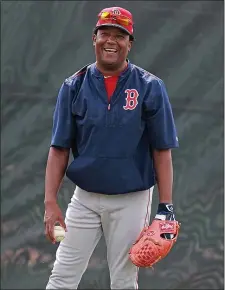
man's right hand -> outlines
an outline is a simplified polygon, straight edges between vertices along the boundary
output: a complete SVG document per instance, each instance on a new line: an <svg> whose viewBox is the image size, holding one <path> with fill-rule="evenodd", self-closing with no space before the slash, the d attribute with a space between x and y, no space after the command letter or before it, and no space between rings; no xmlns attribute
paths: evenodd
<svg viewBox="0 0 225 290"><path fill-rule="evenodd" d="M56 201L48 201L50 202L45 202L45 213L44 217L45 229L45 234L48 240L52 242L53 243L55 243L54 232L54 227L56 223L58 223L67 231L65 222L63 217L62 212L58 205Z"/></svg>

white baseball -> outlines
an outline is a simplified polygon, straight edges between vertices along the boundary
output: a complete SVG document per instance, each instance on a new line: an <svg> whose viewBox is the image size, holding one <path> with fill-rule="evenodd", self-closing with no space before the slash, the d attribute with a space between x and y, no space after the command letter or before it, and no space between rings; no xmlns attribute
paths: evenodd
<svg viewBox="0 0 225 290"><path fill-rule="evenodd" d="M56 241L56 242L60 242L64 239L65 235L65 231L63 227L59 226L54 226L54 237Z"/></svg>

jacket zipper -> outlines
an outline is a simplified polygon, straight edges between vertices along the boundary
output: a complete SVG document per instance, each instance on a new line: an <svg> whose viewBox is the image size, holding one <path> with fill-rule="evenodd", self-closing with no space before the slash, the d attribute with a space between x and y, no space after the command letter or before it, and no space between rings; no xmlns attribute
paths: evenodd
<svg viewBox="0 0 225 290"><path fill-rule="evenodd" d="M108 103L107 110L106 119L107 117L107 125L105 126L110 127L111 121L111 105L112 104Z"/></svg>

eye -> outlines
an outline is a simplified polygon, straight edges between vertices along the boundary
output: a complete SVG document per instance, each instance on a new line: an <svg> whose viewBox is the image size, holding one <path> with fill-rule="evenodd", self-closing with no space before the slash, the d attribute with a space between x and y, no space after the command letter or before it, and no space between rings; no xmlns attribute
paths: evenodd
<svg viewBox="0 0 225 290"><path fill-rule="evenodd" d="M122 39L120 40L124 39L124 35L120 35L122 34L118 35L117 34L117 39Z"/></svg>
<svg viewBox="0 0 225 290"><path fill-rule="evenodd" d="M101 32L101 36L107 36L110 35L106 32Z"/></svg>

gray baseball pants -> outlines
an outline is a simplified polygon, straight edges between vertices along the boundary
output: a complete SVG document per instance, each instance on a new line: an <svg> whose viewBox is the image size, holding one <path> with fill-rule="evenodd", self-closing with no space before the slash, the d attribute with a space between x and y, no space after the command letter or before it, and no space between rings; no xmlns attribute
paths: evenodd
<svg viewBox="0 0 225 290"><path fill-rule="evenodd" d="M110 273L111 289L138 289L138 284L137 280L138 274L138 269L129 259L128 253L130 248L137 238L145 225L149 224L151 209L153 187L149 190L132 193L117 195L106 195L88 192L76 187L75 191L67 210L65 221L67 226L67 230L65 238L60 244L56 253L56 258L46 289L77 289L82 276L87 268L89 261L94 250L102 235L104 233L107 249L107 259Z"/></svg>

